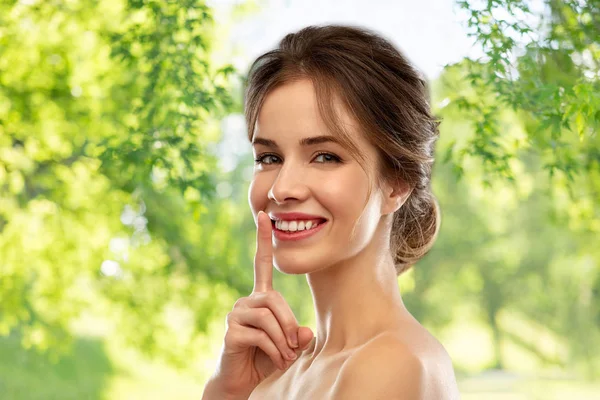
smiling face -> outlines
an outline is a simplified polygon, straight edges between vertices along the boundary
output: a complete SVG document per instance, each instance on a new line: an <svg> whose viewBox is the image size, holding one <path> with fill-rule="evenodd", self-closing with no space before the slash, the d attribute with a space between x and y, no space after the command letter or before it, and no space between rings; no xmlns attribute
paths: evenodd
<svg viewBox="0 0 600 400"><path fill-rule="evenodd" d="M299 212L318 216L328 220L315 234L300 240L286 241L273 237L274 264L281 272L295 274L314 272L351 257L366 247L376 232L382 213L394 212L383 201L382 193L348 150L336 142L308 143L301 144L303 139L325 136L332 137L319 113L312 81L304 79L284 84L274 89L267 96L259 113L253 137L253 153L257 161L249 190L248 199L255 220L260 209L272 217L274 213ZM352 139L366 157L370 175L376 176L375 166L378 155L376 150L357 129L357 124L339 107L342 120L349 128ZM373 191L369 197L369 186Z"/></svg>

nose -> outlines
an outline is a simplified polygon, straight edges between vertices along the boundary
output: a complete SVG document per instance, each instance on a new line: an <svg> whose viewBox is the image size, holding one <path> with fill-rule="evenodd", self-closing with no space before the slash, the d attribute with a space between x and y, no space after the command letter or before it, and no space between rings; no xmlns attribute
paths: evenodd
<svg viewBox="0 0 600 400"><path fill-rule="evenodd" d="M309 194L309 190L304 180L306 177L306 172L300 167L289 162L286 166L285 163L280 169L268 193L268 198L278 204L282 204L290 200L303 200L307 198Z"/></svg>

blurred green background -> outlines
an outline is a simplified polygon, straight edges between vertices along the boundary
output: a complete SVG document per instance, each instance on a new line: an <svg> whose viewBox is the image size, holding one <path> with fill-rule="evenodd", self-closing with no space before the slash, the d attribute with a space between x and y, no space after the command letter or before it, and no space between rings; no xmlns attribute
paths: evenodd
<svg viewBox="0 0 600 400"><path fill-rule="evenodd" d="M225 316L237 298L252 291L255 228L246 198L254 161L243 128L242 87L249 59L229 42L233 28L253 22L271 3L266 1L220 2L149 0L62 1L0 0L0 399L199 399L208 376L213 372L225 329ZM434 249L414 268L398 279L408 309L444 344L453 359L463 399L600 399L600 248L598 238L600 230L600 6L599 0L477 1L455 1L454 12L476 52L447 63L431 81L433 111L443 119L432 186L442 208L442 227ZM304 277L275 273L275 289L281 291L303 325L314 326L311 298ZM385 14L384 3L352 2L352 6ZM408 41L424 48L417 35ZM272 35L268 48L283 36ZM431 34L444 46L444 35Z"/></svg>

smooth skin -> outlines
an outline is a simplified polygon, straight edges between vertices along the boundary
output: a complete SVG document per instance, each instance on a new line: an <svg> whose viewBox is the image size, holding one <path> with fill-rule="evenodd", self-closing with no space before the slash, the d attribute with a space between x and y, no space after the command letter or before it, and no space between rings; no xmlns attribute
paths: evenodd
<svg viewBox="0 0 600 400"><path fill-rule="evenodd" d="M240 299L228 317L228 328L219 367L208 386L219 388L221 396L204 398L277 399L427 399L446 400L459 398L451 360L444 348L408 311L402 302L389 244L393 213L403 205L411 190L404 186L372 187L379 153L366 139L348 112L337 102L338 110L353 139L367 158L370 170L364 171L348 150L338 143L326 143L304 146L299 143L305 138L331 134L319 115L313 86L309 80L300 80L277 87L267 97L260 111L254 137L276 141L277 147L253 144L257 164L249 190L249 204L258 224L254 291L249 297ZM272 289L272 267L284 273L305 275L311 291L316 317L316 338L307 327L299 327L282 295ZM323 216L329 221L316 235L297 242L282 242L272 236L272 228L267 213L296 211ZM289 368L280 369L284 354L292 347L299 356L297 360L288 360ZM298 332L299 348L293 348L294 328ZM370 185L373 193L367 198Z"/></svg>

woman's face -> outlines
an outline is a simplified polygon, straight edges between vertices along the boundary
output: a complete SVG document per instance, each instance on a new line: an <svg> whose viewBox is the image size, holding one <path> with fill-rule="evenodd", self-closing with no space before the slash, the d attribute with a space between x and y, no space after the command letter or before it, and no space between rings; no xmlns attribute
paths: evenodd
<svg viewBox="0 0 600 400"><path fill-rule="evenodd" d="M382 193L374 187L365 209L363 209L371 183L370 179L358 163L342 145L332 142L304 145L300 143L303 139L331 135L319 115L314 90L310 80L301 80L282 85L268 94L259 114L253 140L254 158L262 161L255 164L254 172L249 191L249 202L255 221L260 210L268 214L273 221L275 213L299 212L318 216L327 220L314 234L299 240L283 240L273 236L273 255L275 267L282 272L292 274L303 274L322 269L357 254L372 240L382 213ZM343 122L349 126L354 142L367 158L371 174L375 176L376 149L362 136L349 116L339 108ZM351 235L356 222L355 233Z"/></svg>

